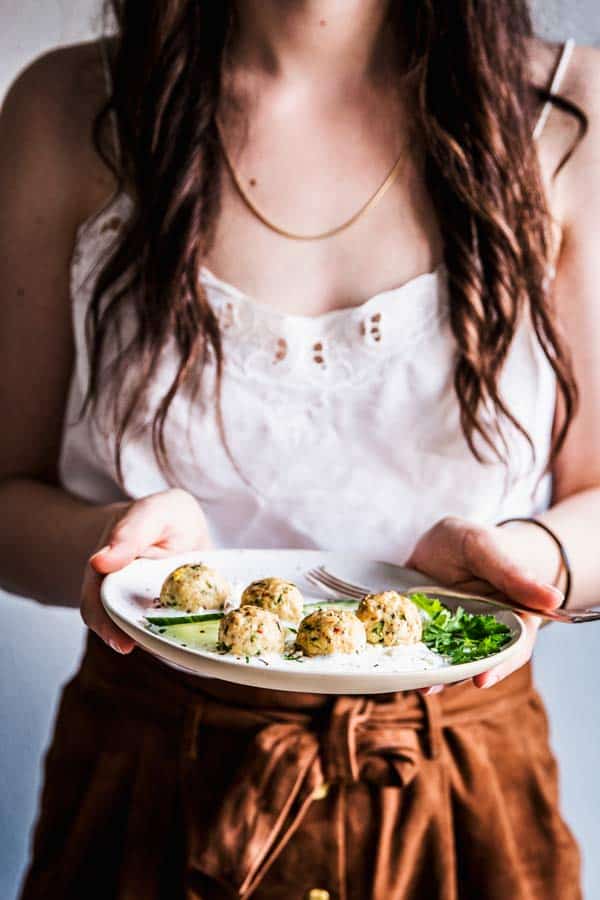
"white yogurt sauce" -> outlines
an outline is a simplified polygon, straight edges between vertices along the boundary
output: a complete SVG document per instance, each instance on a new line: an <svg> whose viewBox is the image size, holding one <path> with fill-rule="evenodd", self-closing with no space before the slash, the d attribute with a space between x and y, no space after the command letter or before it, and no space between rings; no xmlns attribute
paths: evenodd
<svg viewBox="0 0 600 900"><path fill-rule="evenodd" d="M368 644L366 648L356 653L348 654L337 653L310 657L298 653L296 659L287 659L279 654L263 654L258 657L243 657L230 654L220 654L209 651L201 651L211 655L224 657L248 665L258 667L268 666L278 670L299 670L319 673L372 671L379 672L395 672L400 673L424 671L449 665L445 658L428 649L422 642L414 644L391 647ZM289 642L285 653L293 653L293 643Z"/></svg>

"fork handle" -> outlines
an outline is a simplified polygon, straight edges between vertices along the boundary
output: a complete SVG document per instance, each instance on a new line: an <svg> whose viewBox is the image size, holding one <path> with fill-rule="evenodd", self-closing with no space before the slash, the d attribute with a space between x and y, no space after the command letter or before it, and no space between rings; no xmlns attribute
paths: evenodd
<svg viewBox="0 0 600 900"><path fill-rule="evenodd" d="M416 593L421 592L435 595L446 596L469 599L474 599L497 607L524 612L554 621L566 624L583 624L587 622L600 620L600 609L569 609L559 608L545 612L518 603L506 602L489 598L479 595L470 594L455 590L443 588L432 585L412 587L407 593Z"/></svg>

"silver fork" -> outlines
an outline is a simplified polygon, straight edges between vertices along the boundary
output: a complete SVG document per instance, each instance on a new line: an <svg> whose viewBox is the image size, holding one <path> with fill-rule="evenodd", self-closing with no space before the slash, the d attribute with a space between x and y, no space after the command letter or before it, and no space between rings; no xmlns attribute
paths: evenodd
<svg viewBox="0 0 600 900"><path fill-rule="evenodd" d="M430 594L448 596L467 599L474 599L499 607L514 609L534 614L550 620L572 624L578 624L600 620L600 609L557 609L543 612L515 602L503 602L478 595L474 595L430 585L410 587L407 592L412 593L422 592ZM342 579L329 572L323 564L304 573L306 579L312 583L329 591L337 596L343 596L353 599L360 599L367 593L373 593L372 589Z"/></svg>

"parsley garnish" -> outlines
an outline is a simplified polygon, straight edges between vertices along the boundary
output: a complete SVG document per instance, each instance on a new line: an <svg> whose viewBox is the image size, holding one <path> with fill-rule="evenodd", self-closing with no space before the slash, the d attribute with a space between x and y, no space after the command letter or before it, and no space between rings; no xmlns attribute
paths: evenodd
<svg viewBox="0 0 600 900"><path fill-rule="evenodd" d="M430 649L449 658L453 664L468 662L484 658L497 652L511 639L511 630L492 615L476 615L465 611L462 607L458 607L454 613L442 604L440 600L419 593L410 595L410 599L426 613L427 617L423 627L423 643Z"/></svg>
<svg viewBox="0 0 600 900"><path fill-rule="evenodd" d="M371 633L375 635L379 641L383 641L384 624L384 620L379 620L376 624L371 627Z"/></svg>

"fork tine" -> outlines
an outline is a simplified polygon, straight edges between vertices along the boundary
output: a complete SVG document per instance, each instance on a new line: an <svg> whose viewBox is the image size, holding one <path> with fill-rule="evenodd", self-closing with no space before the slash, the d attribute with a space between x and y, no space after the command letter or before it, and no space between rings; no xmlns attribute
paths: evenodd
<svg viewBox="0 0 600 900"><path fill-rule="evenodd" d="M314 583L325 588L331 592L337 594L343 593L347 596L355 597L356 596L354 592L350 593L346 590L342 590L336 582L332 582L327 575L314 568L308 574Z"/></svg>
<svg viewBox="0 0 600 900"><path fill-rule="evenodd" d="M359 599L363 597L365 592L357 586L342 581L338 581L335 577L331 578L327 572L321 574L322 583L327 584L334 590L341 594L344 594Z"/></svg>
<svg viewBox="0 0 600 900"><path fill-rule="evenodd" d="M344 580L334 575L323 564L317 568L325 577L329 579L331 583L337 585L339 588L359 592L361 596L371 592L371 589L355 583Z"/></svg>
<svg viewBox="0 0 600 900"><path fill-rule="evenodd" d="M309 571L304 573L304 577L311 583L320 588L330 593L335 596L339 594L339 592L325 584L319 579L314 577L313 572Z"/></svg>
<svg viewBox="0 0 600 900"><path fill-rule="evenodd" d="M305 577L310 577L312 581L317 583L335 592L346 594L348 596L359 599L366 593L359 587L343 581L332 576L320 567L319 568L310 570Z"/></svg>

